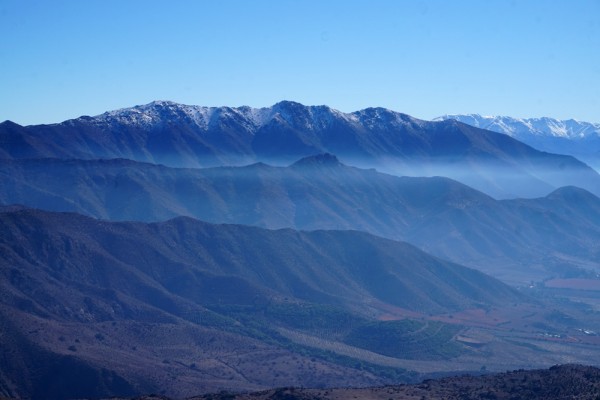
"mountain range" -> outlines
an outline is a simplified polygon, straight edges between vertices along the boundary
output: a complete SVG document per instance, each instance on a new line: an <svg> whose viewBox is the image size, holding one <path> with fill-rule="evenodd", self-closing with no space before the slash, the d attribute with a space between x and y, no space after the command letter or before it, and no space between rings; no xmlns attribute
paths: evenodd
<svg viewBox="0 0 600 400"><path fill-rule="evenodd" d="M0 210L0 396L39 399L97 398L155 393L180 398L210 392L259 390L283 386L322 387L379 386L383 384L416 382L424 378L465 371L497 370L552 365L570 357L589 364L596 360L597 340L586 332L600 330L596 311L532 297L480 272L427 255L411 245L355 231L317 231L273 230L237 225L215 225L184 217L158 223L103 221L71 213L57 213L12 206Z"/></svg>
<svg viewBox="0 0 600 400"><path fill-rule="evenodd" d="M262 390L280 386L341 387L406 383L448 374L540 367L566 362L597 363L600 326L596 287L600 269L600 174L574 157L539 151L507 135L474 127L454 120L424 121L378 107L350 113L285 101L266 108L199 107L160 101L50 125L20 126L9 121L0 124L0 396L38 399L131 396L147 393L181 398L209 392ZM289 392L267 392L288 399Z"/></svg>
<svg viewBox="0 0 600 400"><path fill-rule="evenodd" d="M597 170L600 170L600 124L573 120L559 120L547 117L539 118L528 118L522 119L504 116L483 116L476 114L446 115L435 119L440 121L447 120L456 120L480 128L506 134L537 149L549 152L571 155L585 162Z"/></svg>
<svg viewBox="0 0 600 400"><path fill-rule="evenodd" d="M438 175L453 178L498 198L539 197L565 185L576 185L600 196L600 175L586 165L572 157L539 151L507 136L453 121L423 121L384 108L370 108L352 113L343 113L325 106L306 106L286 100L268 108L232 107L211 108L158 101L146 105L109 112L93 117L86 116L56 124L24 127L8 121L0 123L0 158L75 158L79 159L122 158L177 167L241 165L260 161L277 165L288 164L302 157L328 152L334 154L349 165L372 167L398 175L429 176Z"/></svg>
<svg viewBox="0 0 600 400"><path fill-rule="evenodd" d="M160 221L183 215L214 223L238 223L274 229L289 228L305 230L328 229L348 229L364 231L387 238L408 241L431 253L484 271L511 283L522 286L554 276L565 277L585 276L598 268L599 251L596 238L600 236L600 199L585 190L572 187L561 188L544 197L536 199L496 200L465 185L447 178L399 177L343 165L334 155L325 154L304 158L287 167L275 167L260 163L242 167L220 167L200 169L182 169L124 160L67 160L47 159L0 161L0 202L58 211L70 211L110 220Z"/></svg>
<svg viewBox="0 0 600 400"><path fill-rule="evenodd" d="M386 322L385 315L403 310L410 315L441 314L482 307L496 307L525 301L524 296L508 286L477 271L431 257L412 246L353 231L274 231L237 225L214 225L183 217L160 223L108 222L68 213L54 213L13 207L0 212L0 317L3 321L0 339L0 394L7 396L42 398L63 398L151 392L160 388L177 397L222 389L259 388L285 384L308 385L374 384L384 382L381 371L356 366L339 355L326 357L294 343L294 335L318 335L360 353L374 352L392 357L439 360L468 351L454 337L460 328L439 322ZM64 384L77 369L83 380L80 386ZM386 344L386 337L407 341L402 347ZM395 368L394 379L409 379L411 375ZM413 329L422 331L422 337L411 337Z"/></svg>

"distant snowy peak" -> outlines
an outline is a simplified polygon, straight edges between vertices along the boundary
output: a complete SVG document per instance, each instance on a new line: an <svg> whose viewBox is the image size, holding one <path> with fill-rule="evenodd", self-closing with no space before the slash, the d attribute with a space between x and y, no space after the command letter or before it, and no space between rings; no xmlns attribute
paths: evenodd
<svg viewBox="0 0 600 400"><path fill-rule="evenodd" d="M269 120L276 118L289 125L311 131L324 129L330 126L338 119L347 119L345 114L324 105L318 106L305 106L299 103L288 101L281 101L273 106L262 110L269 110Z"/></svg>
<svg viewBox="0 0 600 400"><path fill-rule="evenodd" d="M327 114L317 109L322 108L332 112L330 108L324 106L316 107L306 107L298 103L286 101L278 103L271 107L263 108L254 108L246 106L238 107L209 107L181 104L169 101L154 101L148 104L106 112L93 118L98 123L115 123L145 127L149 127L162 124L166 121L183 121L203 129L207 129L216 123L230 120L234 120L252 130L264 125L274 119L291 123L303 122L303 125L311 125L316 121L323 121L322 114Z"/></svg>
<svg viewBox="0 0 600 400"><path fill-rule="evenodd" d="M149 104L120 109L103 113L94 117L84 117L80 118L98 125L127 125L146 128L163 125L168 122L179 121L206 130L216 124L234 120L238 126L243 126L249 131L254 131L270 123L283 124L307 131L316 131L326 129L339 122L361 125L368 129L414 124L420 125L427 122L384 108L369 108L351 113L345 113L324 105L316 106L307 106L291 101L282 101L270 107L254 108L246 106L238 107L207 107L181 104L169 101L154 101Z"/></svg>
<svg viewBox="0 0 600 400"><path fill-rule="evenodd" d="M397 128L403 126L412 125L421 126L427 122L418 119L405 114L389 110L389 109L379 107L377 108L369 108L354 112L350 116L351 119L361 124L365 127L372 130L375 129L382 129Z"/></svg>
<svg viewBox="0 0 600 400"><path fill-rule="evenodd" d="M163 124L167 121L183 121L203 129L207 129L215 117L225 117L235 112L227 107L218 108L212 107L193 106L181 104L169 101L154 101L149 104L120 109L103 113L92 118L97 124L116 124L130 125L146 128Z"/></svg>
<svg viewBox="0 0 600 400"><path fill-rule="evenodd" d="M434 119L439 121L444 120L457 120L466 124L480 128L507 134L516 138L522 138L528 136L555 137L570 139L583 139L595 137L600 137L600 124L578 121L572 119L568 120L559 120L546 117L521 119L503 116L483 116L476 114L467 114L465 115L445 115Z"/></svg>

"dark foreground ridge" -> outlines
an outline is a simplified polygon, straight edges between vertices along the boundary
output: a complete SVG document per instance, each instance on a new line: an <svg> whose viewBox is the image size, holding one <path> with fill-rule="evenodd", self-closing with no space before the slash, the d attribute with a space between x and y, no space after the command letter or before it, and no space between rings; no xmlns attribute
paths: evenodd
<svg viewBox="0 0 600 400"><path fill-rule="evenodd" d="M455 399L542 399L546 400L569 399L600 399L600 369L591 366L573 365L561 365L542 370L521 370L491 375L450 377L437 380L427 380L415 385L388 386L371 388L306 389L296 388L281 388L251 393L236 394L223 392L190 398L190 400L296 400L331 400L354 399L361 400L371 399L375 400L442 399L450 400ZM167 398L152 395L139 398L146 400Z"/></svg>

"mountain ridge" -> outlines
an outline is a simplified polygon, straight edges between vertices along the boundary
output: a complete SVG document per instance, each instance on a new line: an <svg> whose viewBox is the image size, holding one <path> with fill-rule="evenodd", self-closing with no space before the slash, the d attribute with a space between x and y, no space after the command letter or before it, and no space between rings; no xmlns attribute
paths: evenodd
<svg viewBox="0 0 600 400"><path fill-rule="evenodd" d="M600 123L595 123L571 119L564 120L548 117L526 118L518 118L507 116L483 116L479 114L447 114L433 119L435 120L456 120L474 126L507 134L516 138L525 133L539 135L577 139L581 139L591 136L600 136Z"/></svg>
<svg viewBox="0 0 600 400"><path fill-rule="evenodd" d="M516 118L505 116L483 116L476 114L458 114L454 115L444 115L434 120L457 120L473 126L506 134L543 151L556 152L572 155L585 162L597 170L600 170L600 123L595 123L572 120L560 120L548 117L534 118Z"/></svg>
<svg viewBox="0 0 600 400"><path fill-rule="evenodd" d="M215 225L184 217L157 223L103 221L73 213L54 213L41 210L24 209L0 212L0 320L7 319L16 328L0 336L0 370L9 372L0 376L0 395L9 387L15 397L43 398L45 380L21 380L35 371L52 377L52 364L36 363L37 356L60 360L66 356L85 370L101 395L148 392L158 387L178 397L223 389L256 389L288 384L348 385L350 381L363 385L385 382L385 364L363 371L360 352L368 352L379 363L382 355L433 362L469 351L453 338L461 328L440 322L399 321L387 323L382 317L394 311L420 315L454 312L479 307L496 307L528 301L522 293L478 271L429 256L413 246L360 232L272 230L236 225ZM358 359L331 352L310 350L290 334L317 335L354 349ZM375 338L385 334L405 335L415 344L380 348L361 334L365 331ZM54 387L57 398L88 395L59 380ZM392 371L396 379L408 379L411 375L397 365ZM416 339L410 331L430 326L431 333ZM69 371L56 366L55 377ZM20 352L19 343L28 343ZM91 383L87 393L95 393ZM10 327L3 323L0 332Z"/></svg>
<svg viewBox="0 0 600 400"><path fill-rule="evenodd" d="M0 214L0 388L0 395L41 399L51 394L57 399L156 393L182 398L201 393L262 390L282 386L324 387L365 386L414 381L417 377L447 371L475 371L487 365L490 370L504 370L504 366L551 365L567 356L590 364L595 358L596 339L575 329L582 326L598 331L587 310L565 315L557 302L551 312L523 293L477 271L427 255L411 245L355 231L297 231L289 229L272 230L229 224L212 224L185 217L154 223L102 221L74 213L59 213L16 207L2 207ZM577 194L582 189L566 188L557 195ZM82 385L64 384L75 373ZM551 339L538 330L553 332Z"/></svg>
<svg viewBox="0 0 600 400"><path fill-rule="evenodd" d="M25 127L9 122L0 124L0 316L0 331L0 395L42 398L48 380L55 376L55 397L85 396L63 384L63 377L80 370L92 396L162 391L178 397L221 390L255 390L284 385L318 386L365 385L411 381L420 376L451 371L504 370L506 366L542 366L568 359L595 363L598 324L593 307L547 297L572 283L555 279L552 287L544 287L547 278L571 278L593 284L599 273L600 199L591 192L598 188L594 171L572 157L543 153L506 135L478 129L456 121L429 122L381 108L368 108L348 115L329 108L284 101L264 109L220 107L206 108L161 101L51 125ZM538 193L538 197L499 200L449 177L400 177L376 171L375 166L394 173L457 176L497 194ZM462 264L512 278L519 290Z"/></svg>
<svg viewBox="0 0 600 400"><path fill-rule="evenodd" d="M198 218L213 223L239 223L274 229L289 228L304 230L327 229L349 229L365 231L382 237L408 241L433 254L473 267L488 267L486 272L505 277L511 272L521 277L513 282L527 282L557 273L564 274L574 273L579 269L596 268L593 237L600 234L600 199L585 190L565 187L538 199L496 200L463 184L444 177L400 177L344 165L334 155L308 156L287 167L275 167L262 163L241 167L217 167L201 169L179 169L128 160L74 160L44 159L0 161L0 203L24 205L58 211L78 212L98 218L117 220L159 221L181 215ZM522 267L526 259L530 267Z"/></svg>
<svg viewBox="0 0 600 400"><path fill-rule="evenodd" d="M48 157L90 159L101 158L124 158L179 167L198 167L248 164L258 161L284 166L306 156L322 153L331 153L347 164L374 168L398 175L424 176L439 175L451 177L499 198L524 197L538 197L567 184L574 184L600 195L600 176L591 168L572 157L540 152L531 147L504 135L452 121L422 121L401 113L381 108L369 108L351 113L343 113L325 106L305 106L299 103L284 101L267 108L233 107L207 108L162 101L105 113L95 117L82 117L55 124L22 127L11 123L0 126L0 158L35 158Z"/></svg>

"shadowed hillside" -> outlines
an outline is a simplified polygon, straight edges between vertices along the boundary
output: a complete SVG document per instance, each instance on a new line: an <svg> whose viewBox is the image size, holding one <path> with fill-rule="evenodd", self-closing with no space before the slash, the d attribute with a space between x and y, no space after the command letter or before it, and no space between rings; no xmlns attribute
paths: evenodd
<svg viewBox="0 0 600 400"><path fill-rule="evenodd" d="M454 338L462 328L441 322L405 321L387 322L383 316L393 310L405 310L410 315L435 314L521 302L525 297L511 288L479 272L429 256L410 245L356 232L330 231L302 232L290 230L273 231L234 225L212 225L183 217L161 223L105 222L74 214L54 213L16 208L0 213L0 315L7 323L2 340L2 394L39 398L48 380L55 376L56 398L99 395L162 390L178 396L221 389L255 389L291 384L310 386L362 385L413 379L414 374L386 361L388 357L442 361L469 351ZM71 373L69 368L76 368L87 383L85 393L58 378ZM337 348L327 350L325 344L307 346L306 338L311 336L329 339ZM394 337L405 343L400 347L381 344Z"/></svg>
<svg viewBox="0 0 600 400"><path fill-rule="evenodd" d="M464 376L425 381L417 385L393 386L376 388L316 390L291 388L285 388L256 393L235 395L231 394L220 394L194 397L194 400L223 400L227 399L238 400L339 400L352 398L359 400L402 400L435 399L453 400L466 399L507 399L556 400L568 399L591 400L600 397L600 372L597 368L574 365L554 366L547 370L521 370L494 375L478 376Z"/></svg>
<svg viewBox="0 0 600 400"><path fill-rule="evenodd" d="M431 253L477 268L520 285L551 276L581 276L587 270L599 268L596 237L600 236L600 199L585 191L572 187L562 188L543 198L499 201L448 178L401 178L346 166L329 154L304 158L288 167L272 167L261 163L248 166L201 169L178 169L123 160L59 160L49 159L0 162L0 201L5 204L18 204L58 211L73 211L106 219L153 221L185 215L216 223L239 223L270 228L321 229L355 229L390 238L408 241Z"/></svg>

